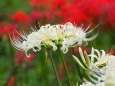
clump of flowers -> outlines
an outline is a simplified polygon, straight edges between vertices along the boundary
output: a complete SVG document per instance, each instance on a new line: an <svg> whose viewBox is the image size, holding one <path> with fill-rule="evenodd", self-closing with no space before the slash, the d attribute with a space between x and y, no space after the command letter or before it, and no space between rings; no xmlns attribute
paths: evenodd
<svg viewBox="0 0 115 86"><path fill-rule="evenodd" d="M42 26L41 26L39 30L34 30L36 29L30 28L33 30L29 35L25 34L20 34L19 32L20 38L13 36L15 37L11 38L12 45L17 49L23 51L25 51L26 55L29 57L28 53L27 55L28 50L33 49L34 52L42 50L41 49L41 47L44 47L48 49L53 49L51 50L56 51L59 45L60 46L62 47L60 48L63 53L67 53L68 52L68 48L71 47L75 46L80 45L84 42L86 43L86 42L94 39L97 35L96 33L93 37L88 38L88 37L93 30L94 29L90 30L89 29L90 25L89 27L85 29L82 27L78 27L69 22L68 22L64 24L51 25L49 24Z"/></svg>
<svg viewBox="0 0 115 86"><path fill-rule="evenodd" d="M84 52L80 49L82 48L79 48L79 52L82 60L82 62L75 56L73 55L74 60L85 70L89 72L89 75L88 73L91 82L87 81L81 85L79 86L114 86L115 84L115 73L114 75L115 69L115 63L114 65L115 61L115 56L114 56L110 54L106 54L104 50L103 51L102 49L100 53L99 50L92 48L91 54L88 55L85 50ZM101 53L102 52L102 55ZM91 83L92 82L94 83Z"/></svg>

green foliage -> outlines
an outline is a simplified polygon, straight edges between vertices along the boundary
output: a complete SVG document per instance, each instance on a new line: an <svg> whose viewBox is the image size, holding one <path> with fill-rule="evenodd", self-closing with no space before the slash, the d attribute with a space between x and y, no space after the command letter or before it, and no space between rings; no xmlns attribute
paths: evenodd
<svg viewBox="0 0 115 86"><path fill-rule="evenodd" d="M20 66L19 67L15 61L16 58L14 54L15 54L16 51L12 46L9 39L7 35L7 39L2 38L0 34L0 86L7 86L8 80L9 82L9 77L14 76L16 77L17 81L16 83L19 84L16 86L56 86L57 84L56 78L55 77L54 72L52 68L51 63L48 56L47 58L47 54L46 51L44 48L40 51L36 53L36 57L35 58L31 63L27 64L24 61L23 64ZM33 9L27 4L26 0L0 0L0 24L2 21L6 21L10 20L8 18L9 14L12 14L16 12L17 11L23 11L27 13L28 13ZM89 42L88 45L88 47L90 50L92 46L93 47L99 49L103 49L107 51L108 53L111 48L115 48L115 32L114 30L112 31L103 30L102 32L101 30L98 36L95 40ZM84 77L87 77L86 72L82 70L78 64L73 60L72 55L74 53L70 53L71 51L65 55L65 58L64 58L69 65L70 67L69 74L70 80L74 86L77 82L78 80L81 84L84 80ZM57 70L60 70L58 66L62 63L60 57L59 53L56 51L57 52L52 52L53 58L56 65ZM65 86L67 82L65 75L65 74L62 67L62 73L63 78L61 80L62 86ZM78 52L76 52L75 55L79 58ZM43 19L42 21L44 21Z"/></svg>

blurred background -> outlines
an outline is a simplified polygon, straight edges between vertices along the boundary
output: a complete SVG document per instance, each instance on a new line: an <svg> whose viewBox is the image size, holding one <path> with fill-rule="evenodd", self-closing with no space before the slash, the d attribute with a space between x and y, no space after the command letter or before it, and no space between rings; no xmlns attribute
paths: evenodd
<svg viewBox="0 0 115 86"><path fill-rule="evenodd" d="M46 58L46 54L47 54L43 48L40 52L35 53L30 51L31 56L29 57L31 58L26 58L24 52L18 51L14 49L10 42L9 35L9 33L14 33L10 36L14 35L18 35L17 34L15 30L27 33L31 31L30 26L34 27L35 25L39 30L39 26L47 24L63 24L67 22L71 22L76 24L76 25L85 27L86 29L90 24L92 29L96 26L96 31L93 32L99 32L99 36L94 40L88 43L88 45L84 45L81 47L89 52L92 46L93 47L99 49L104 49L108 53L110 53L115 54L115 0L0 0L0 86L56 86L56 80L54 74L49 58ZM75 47L75 48L71 50L71 48L69 54L66 55L66 65L69 72L70 79L73 84L77 84L76 83L78 79L80 82L84 81L79 78L76 77L78 76L82 77L83 73L79 71L75 71L80 67L76 66L76 65L71 57L70 53L72 53L77 54L78 52L78 47ZM64 86L66 84L66 80L62 64L59 58L59 56L57 52L52 52L56 65L59 77Z"/></svg>

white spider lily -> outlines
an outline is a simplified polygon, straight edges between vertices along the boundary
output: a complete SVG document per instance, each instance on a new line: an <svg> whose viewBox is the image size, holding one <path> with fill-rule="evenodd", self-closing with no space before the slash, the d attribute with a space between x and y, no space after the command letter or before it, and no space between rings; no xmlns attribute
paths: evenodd
<svg viewBox="0 0 115 86"><path fill-rule="evenodd" d="M33 49L34 52L41 50L41 44L42 40L37 36L39 36L38 32L33 32L27 36L27 40L23 41L23 45L25 45L27 49ZM35 50L35 48L36 48L36 49Z"/></svg>
<svg viewBox="0 0 115 86"><path fill-rule="evenodd" d="M86 51L83 52L81 48L79 46L79 51L82 61L81 63L80 61L77 57L73 55L73 58L83 69L88 70L91 68L93 68L91 67L95 65L92 65L92 64L91 60L90 60L88 55ZM82 62L83 62L83 63L82 64Z"/></svg>
<svg viewBox="0 0 115 86"><path fill-rule="evenodd" d="M25 51L26 56L29 57L29 55L27 53L29 49L34 49L32 50L36 52L38 49L38 51L41 50L41 45L40 47L41 41L38 37L37 30L36 32L32 32L32 33L26 36L22 35L18 33L21 37L19 38L20 37L15 37L15 35L12 39L11 37L11 42L14 47L19 50L24 51ZM36 46L37 49L35 49Z"/></svg>
<svg viewBox="0 0 115 86"><path fill-rule="evenodd" d="M110 54L106 54L104 50L101 50L102 54L96 49L92 48L92 53L88 56L90 56L93 63L94 63L94 59L98 60L95 62L96 67L97 66L101 66L105 64L107 64L108 61L110 56L112 56ZM97 54L97 55L93 53L96 52Z"/></svg>
<svg viewBox="0 0 115 86"><path fill-rule="evenodd" d="M64 37L65 37L63 40L61 50L64 52L62 53L66 53L67 52L69 47L73 47L79 45L80 45L84 42L90 41L97 37L98 34L97 34L90 38L87 38L87 37L93 30L88 31L88 30L90 26L85 30L82 29L84 28L75 26L71 23L69 22L65 24L62 29Z"/></svg>
<svg viewBox="0 0 115 86"><path fill-rule="evenodd" d="M34 52L41 50L41 46L43 46L47 48L52 48L53 51L56 51L57 50L57 46L59 45L61 46L60 50L61 49L63 53L67 53L68 52L68 48L71 47L78 46L76 45L81 45L83 41L84 42L86 42L91 38L87 38L87 34L89 34L94 30L91 30L88 32L89 27L85 30L84 31L82 27L77 27L72 24L73 23L67 22L66 24L62 25L63 24L52 25L48 24L43 26L41 26L39 30L33 30L35 29L31 27L31 28L33 32L32 32L28 35L19 34L18 32L17 32L19 35L20 37L19 38L14 36L15 37L11 39L11 41L14 47L19 50L25 51L25 52L28 57L27 52L28 50L33 49ZM91 40L96 37L96 35L91 39Z"/></svg>
<svg viewBox="0 0 115 86"><path fill-rule="evenodd" d="M81 85L79 86L106 86L104 82L100 82L99 84L94 84L90 82L86 82Z"/></svg>
<svg viewBox="0 0 115 86"><path fill-rule="evenodd" d="M90 82L86 82L79 86L115 86L115 56L111 55L109 56L110 59L109 60L107 64L104 68L100 68L97 70L94 71L94 72L97 72L97 74L101 74L98 76L96 75L96 76L98 79L101 79L101 80L97 80L96 84L94 84ZM103 71L103 73L99 71ZM93 75L95 77L94 73L93 73ZM102 73L102 74L101 73Z"/></svg>
<svg viewBox="0 0 115 86"><path fill-rule="evenodd" d="M75 37L76 31L76 25L75 27L72 23L68 22L62 27L63 34L65 38L68 38Z"/></svg>
<svg viewBox="0 0 115 86"><path fill-rule="evenodd" d="M21 40L21 39L17 37L12 37L14 38L10 38L11 42L11 43L13 46L14 47L19 50L22 51L26 50L25 49L22 44L23 40Z"/></svg>
<svg viewBox="0 0 115 86"><path fill-rule="evenodd" d="M107 66L105 74L105 82L108 84L110 84L110 86L115 86L115 56L113 56L111 55L107 65L106 68Z"/></svg>
<svg viewBox="0 0 115 86"><path fill-rule="evenodd" d="M103 78L101 78L99 77L101 74L103 74L103 71L99 71L99 69L98 66L96 66L96 62L94 62L92 59L90 59L90 56L86 53L86 51L83 52L82 49L79 47L79 52L81 57L82 62L76 56L73 55L74 60L78 63L84 70L89 71L89 74L90 76L88 76L91 81L93 81L95 83L98 83L97 80L99 81L103 81ZM95 77L96 79L92 78L91 76ZM91 55L91 56L95 56L95 54L94 55ZM94 50L94 48L91 49ZM91 52L94 53L94 51ZM92 57L93 59L95 58ZM96 80L96 79L98 79ZM98 58L98 57L97 58Z"/></svg>
<svg viewBox="0 0 115 86"><path fill-rule="evenodd" d="M65 38L63 42L62 41L62 45L61 49L63 53L67 53L68 52L68 48L73 46L76 42L76 40L73 36L72 38Z"/></svg>
<svg viewBox="0 0 115 86"><path fill-rule="evenodd" d="M86 82L81 85L79 86L93 86L95 85L90 82Z"/></svg>
<svg viewBox="0 0 115 86"><path fill-rule="evenodd" d="M104 50L101 50L102 54L96 49L92 48L91 54L87 55L86 51L83 52L81 48L79 46L79 52L83 63L81 63L77 57L73 55L74 60L79 63L80 67L81 66L86 70L90 69L91 70L95 68L97 68L101 66L103 66L103 64L107 64L107 63L109 60L111 56L110 54L106 54ZM97 55L95 53L96 51ZM90 57L91 57L91 58L90 59ZM96 61L95 62L95 60L96 60Z"/></svg>
<svg viewBox="0 0 115 86"><path fill-rule="evenodd" d="M90 26L89 25L85 31L82 27L76 27L76 38L79 45L83 44L81 43L84 42L90 41L96 38L98 34L96 34L93 36L89 38L86 37L89 36L94 29L90 30L91 31L88 31Z"/></svg>
<svg viewBox="0 0 115 86"><path fill-rule="evenodd" d="M84 54L81 48L79 48L79 52L82 60L82 62L75 56L73 56L74 60L85 70L86 70L90 73L87 74L89 74L88 76L90 80L94 83L96 84L89 83L91 82L85 83L84 83L81 85L79 86L115 86L115 56L108 54L106 54L104 50L100 50L102 51L100 53L99 50L92 48L91 54L87 55L87 54L85 51ZM107 65L102 65L105 64Z"/></svg>

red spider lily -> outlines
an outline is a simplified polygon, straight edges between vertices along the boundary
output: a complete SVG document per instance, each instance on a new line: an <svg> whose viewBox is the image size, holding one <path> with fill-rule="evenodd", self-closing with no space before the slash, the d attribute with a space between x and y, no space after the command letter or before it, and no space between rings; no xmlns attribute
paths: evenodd
<svg viewBox="0 0 115 86"><path fill-rule="evenodd" d="M3 29L5 28L1 27L0 28L0 38L3 34Z"/></svg>
<svg viewBox="0 0 115 86"><path fill-rule="evenodd" d="M24 62L25 56L24 57L24 52L18 51L15 53L15 62L19 65L20 65Z"/></svg>
<svg viewBox="0 0 115 86"><path fill-rule="evenodd" d="M9 33L12 38L12 35L18 35L17 34L15 30L15 28L18 26L15 24L3 24L2 26L1 24L0 31L0 36L7 35L9 35ZM13 34L12 33L13 31ZM11 33L12 34L10 34L10 33Z"/></svg>
<svg viewBox="0 0 115 86"><path fill-rule="evenodd" d="M79 23L83 22L81 23L86 22L90 22L90 19L83 13L81 9L79 9L74 5L67 5L65 6L61 9L62 19L63 17L65 21L70 21L74 23L77 22L75 23Z"/></svg>
<svg viewBox="0 0 115 86"><path fill-rule="evenodd" d="M57 22L57 20L56 19L59 19L59 17L58 16L60 16L59 12L57 12L57 11L53 12L52 10L40 11L41 10L34 11L30 14L30 20L32 24L34 22L37 21L45 23L45 21L48 22L50 20L51 23L53 21ZM58 17L58 18L57 18ZM56 20L56 21L55 20Z"/></svg>
<svg viewBox="0 0 115 86"><path fill-rule="evenodd" d="M41 11L32 11L30 15L30 21L33 22L42 18L43 18L44 13Z"/></svg>
<svg viewBox="0 0 115 86"><path fill-rule="evenodd" d="M29 2L30 6L35 7L46 7L47 6L47 8L50 1L48 0L32 0ZM46 5L46 4L47 4L48 5Z"/></svg>
<svg viewBox="0 0 115 86"><path fill-rule="evenodd" d="M83 12L83 14L85 14L87 18L91 19L91 22L97 23L95 22L100 23L102 23L104 27L105 26L107 29L107 25L110 29L112 27L110 26L115 27L114 23L115 19L114 17L115 13L114 11L115 7L115 1L113 0L72 0L72 4L73 2L77 7L77 8Z"/></svg>
<svg viewBox="0 0 115 86"><path fill-rule="evenodd" d="M51 2L53 3L52 4L51 9L56 10L60 10L63 6L67 5L67 0L55 0Z"/></svg>
<svg viewBox="0 0 115 86"><path fill-rule="evenodd" d="M62 23L63 21L65 22L69 22L67 21L79 24L85 23L83 24L89 24L93 22L95 25L95 23L97 24L102 23L103 26L107 26L108 24L108 27L113 26L111 27L115 27L114 21L115 21L114 15L115 15L114 9L115 7L115 1L113 0L70 0L72 1L66 0L48 0L50 1L46 0L31 0L31 4L33 4L33 6L38 6L38 7L42 6L43 8L38 10L41 10L39 11L34 11L36 12L33 11L30 16L31 21L36 20L34 19L39 19L40 22L42 20L44 23L44 19L47 23L50 19L50 22L57 22L57 21ZM46 4L47 2L47 6Z"/></svg>
<svg viewBox="0 0 115 86"><path fill-rule="evenodd" d="M85 7L84 9L85 13L89 16L94 17L100 18L98 17L102 16L103 12L101 11L103 11L103 7L101 3L99 2L101 1L95 0L94 1L94 2L91 0L88 2L86 9ZM84 5L86 4L85 2Z"/></svg>
<svg viewBox="0 0 115 86"><path fill-rule="evenodd" d="M115 48L114 48L110 50L109 53L110 54L115 55Z"/></svg>
<svg viewBox="0 0 115 86"><path fill-rule="evenodd" d="M26 54L22 51L17 51L15 54L15 61L19 66L23 64L23 62L24 62L28 63L33 61L35 57L35 55L32 51L30 54L30 57L27 58L25 55Z"/></svg>
<svg viewBox="0 0 115 86"><path fill-rule="evenodd" d="M33 8L34 7L35 7L35 11L32 11L30 14L30 18L26 13L19 11L18 11L13 15L12 15L11 19L16 22L28 23L29 21L34 22L36 20L37 20L44 23L45 22L54 22L56 23L69 22L67 21L79 24L85 23L83 24L91 24L89 23L97 24L102 23L102 26L105 26L107 28L106 26L114 28L115 26L114 21L115 23L115 16L114 18L115 13L114 8L115 10L115 0L27 0ZM37 10L39 11L36 11Z"/></svg>
<svg viewBox="0 0 115 86"><path fill-rule="evenodd" d="M39 5L41 0L32 0L31 4L30 2L31 6L33 6L35 7Z"/></svg>
<svg viewBox="0 0 115 86"><path fill-rule="evenodd" d="M15 35L16 35L15 28L18 26L15 24L8 24L4 26L4 33L8 35L9 35L9 33L13 32L14 34Z"/></svg>
<svg viewBox="0 0 115 86"><path fill-rule="evenodd" d="M35 57L35 54L34 53L30 53L30 57L28 59L26 56L25 61L26 62L28 63L33 61Z"/></svg>
<svg viewBox="0 0 115 86"><path fill-rule="evenodd" d="M107 23L109 23L111 27L115 27L115 12L114 9L115 9L115 1L113 3L111 3L112 6L109 7L109 9L107 11L108 12L107 21L109 21ZM112 4L113 4L113 5Z"/></svg>
<svg viewBox="0 0 115 86"><path fill-rule="evenodd" d="M21 11L18 11L14 13L11 17L12 20L18 23L28 23L29 21L29 17L26 13Z"/></svg>
<svg viewBox="0 0 115 86"><path fill-rule="evenodd" d="M62 79L64 78L64 73L63 69L64 71L63 63L60 63L58 66L58 72L57 70L59 78ZM70 71L71 70L70 65L69 63L66 63L67 70Z"/></svg>
<svg viewBox="0 0 115 86"><path fill-rule="evenodd" d="M44 13L46 21L47 20L53 20L55 15L52 11L45 11Z"/></svg>
<svg viewBox="0 0 115 86"><path fill-rule="evenodd" d="M11 76L8 82L7 86L15 86L16 78L13 76Z"/></svg>

